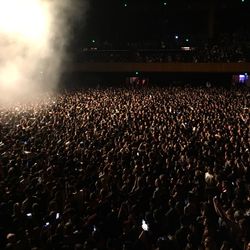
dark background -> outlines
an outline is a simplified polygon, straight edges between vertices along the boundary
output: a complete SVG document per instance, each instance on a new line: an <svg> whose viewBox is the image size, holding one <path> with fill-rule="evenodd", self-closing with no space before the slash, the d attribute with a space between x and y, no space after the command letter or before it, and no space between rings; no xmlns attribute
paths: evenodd
<svg viewBox="0 0 250 250"><path fill-rule="evenodd" d="M101 48L104 43L112 44L111 49L126 49L125 44L131 43L135 43L139 44L145 42L160 44L163 40L168 48L174 45L201 46L207 41L217 42L221 41L221 37L225 34L227 38L227 43L231 44L231 40L234 36L236 41L250 47L250 0L151 0L89 0L87 11L83 8L79 10L79 14L70 20L72 27L68 50L72 53L72 58L76 62L74 55L80 55L83 49L92 47ZM103 86L116 85L119 83L124 84L127 77L136 75L134 71L130 74L118 73L80 73L64 74L62 78L63 85L69 87L82 87L83 81L86 87L101 85ZM158 84L175 82L186 83L189 81L195 84L204 84L209 80L211 83L231 85L232 79L232 74L145 74L141 72L141 76L149 78L150 81ZM179 39L174 39L177 34Z"/></svg>
<svg viewBox="0 0 250 250"><path fill-rule="evenodd" d="M71 44L71 49L87 46L94 42L96 44L107 42L118 45L123 43L130 42L165 40L174 40L174 35L179 35L179 40L188 38L190 44L198 42L203 38L213 39L222 33L230 33L235 32L248 33L250 20L249 16L250 10L250 1L234 0L144 0L90 0L87 12L82 18L77 17L73 24ZM82 13L86 13L83 9Z"/></svg>

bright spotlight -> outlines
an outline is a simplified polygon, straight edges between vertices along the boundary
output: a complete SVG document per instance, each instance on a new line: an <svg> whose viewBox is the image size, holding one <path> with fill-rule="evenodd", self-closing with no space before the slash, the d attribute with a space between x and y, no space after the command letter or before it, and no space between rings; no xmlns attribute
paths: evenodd
<svg viewBox="0 0 250 250"><path fill-rule="evenodd" d="M48 30L49 19L48 18L46 6L41 1L37 0L7 0L5 1L1 1L0 16L0 32L4 34L8 34L12 38L26 39L30 39L34 41L41 41L45 37Z"/></svg>
<svg viewBox="0 0 250 250"><path fill-rule="evenodd" d="M72 4L72 0L0 0L0 105L21 101L26 101L34 98L42 92L50 92L56 90L61 73L63 59L65 55L65 47L68 41L68 33L71 28L71 24L67 21L77 15L79 8ZM86 7L79 1L79 6ZM84 2L88 0L80 0Z"/></svg>

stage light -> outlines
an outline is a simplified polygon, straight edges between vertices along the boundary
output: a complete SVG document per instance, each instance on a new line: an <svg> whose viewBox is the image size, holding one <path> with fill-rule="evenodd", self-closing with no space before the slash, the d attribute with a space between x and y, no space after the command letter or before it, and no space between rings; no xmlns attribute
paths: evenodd
<svg viewBox="0 0 250 250"><path fill-rule="evenodd" d="M137 71L134 73L137 75L139 75L139 72Z"/></svg>
<svg viewBox="0 0 250 250"><path fill-rule="evenodd" d="M127 3L124 3L124 7L127 7L128 6Z"/></svg>
<svg viewBox="0 0 250 250"><path fill-rule="evenodd" d="M179 36L177 35L175 35L175 39L178 40L179 38Z"/></svg>
<svg viewBox="0 0 250 250"><path fill-rule="evenodd" d="M0 28L1 32L12 36L16 39L23 39L21 40L31 39L32 41L39 42L45 37L48 30L49 20L45 6L42 2L34 0L10 0L6 1L2 1L0 9Z"/></svg>
<svg viewBox="0 0 250 250"><path fill-rule="evenodd" d="M64 49L68 43L68 32L70 29L70 24L66 21L74 17L74 9L70 0L57 1L55 0L0 0L0 11L0 105L26 101L33 99L43 93L56 90L59 78L60 78L62 61L64 57L65 53Z"/></svg>
<svg viewBox="0 0 250 250"><path fill-rule="evenodd" d="M167 2L164 2L163 5L166 6L167 6Z"/></svg>
<svg viewBox="0 0 250 250"><path fill-rule="evenodd" d="M189 42L189 40L190 39L186 38L186 42Z"/></svg>
<svg viewBox="0 0 250 250"><path fill-rule="evenodd" d="M93 39L92 42L93 43L97 42Z"/></svg>

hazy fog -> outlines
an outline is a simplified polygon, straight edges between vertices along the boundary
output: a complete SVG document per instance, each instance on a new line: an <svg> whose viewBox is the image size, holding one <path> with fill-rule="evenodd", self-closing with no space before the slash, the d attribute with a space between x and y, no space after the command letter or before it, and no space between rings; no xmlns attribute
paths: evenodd
<svg viewBox="0 0 250 250"><path fill-rule="evenodd" d="M18 100L28 100L35 97L41 93L56 90L61 70L61 64L65 54L64 48L69 39L69 33L72 23L68 21L78 17L79 8L87 8L86 1L68 0L2 0L0 8L0 103L5 104ZM81 9L81 13L85 12Z"/></svg>

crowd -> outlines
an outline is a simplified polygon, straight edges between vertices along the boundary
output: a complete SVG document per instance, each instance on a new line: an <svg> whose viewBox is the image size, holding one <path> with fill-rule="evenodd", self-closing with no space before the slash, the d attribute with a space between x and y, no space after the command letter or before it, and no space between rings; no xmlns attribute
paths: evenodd
<svg viewBox="0 0 250 250"><path fill-rule="evenodd" d="M164 39L161 42L157 41L129 42L124 44L118 43L113 44L109 42L96 42L90 46L88 46L84 49L78 49L75 53L75 58L77 62L135 62L148 63L161 62L165 63L174 62L204 63L215 62L219 63L242 62L250 62L250 52L249 48L250 40L250 35L247 31L242 33L222 34L213 39L207 39L209 38L191 36L187 41L181 37L177 39L170 38Z"/></svg>
<svg viewBox="0 0 250 250"><path fill-rule="evenodd" d="M241 47L243 46L226 46L226 47L215 44L211 45L206 44L204 47L200 48L197 49L193 56L193 62L205 62L203 63L212 62L219 62L223 63L238 62L244 62L249 61L248 53Z"/></svg>
<svg viewBox="0 0 250 250"><path fill-rule="evenodd" d="M96 48L82 51L75 56L76 62L109 62L113 63L122 62L128 62L151 63L159 62L161 63L178 62L201 63L232 63L249 62L250 58L249 56L249 52L245 51L241 46L233 46L225 47L215 44L211 45L207 44L205 46L199 47L184 47L177 49L165 49L143 50L100 50Z"/></svg>
<svg viewBox="0 0 250 250"><path fill-rule="evenodd" d="M250 250L250 213L249 90L231 90L220 88L167 87L167 88L85 90L58 94L46 101L37 104L0 107L0 249L43 250L43 249L86 250L166 250L196 250Z"/></svg>

